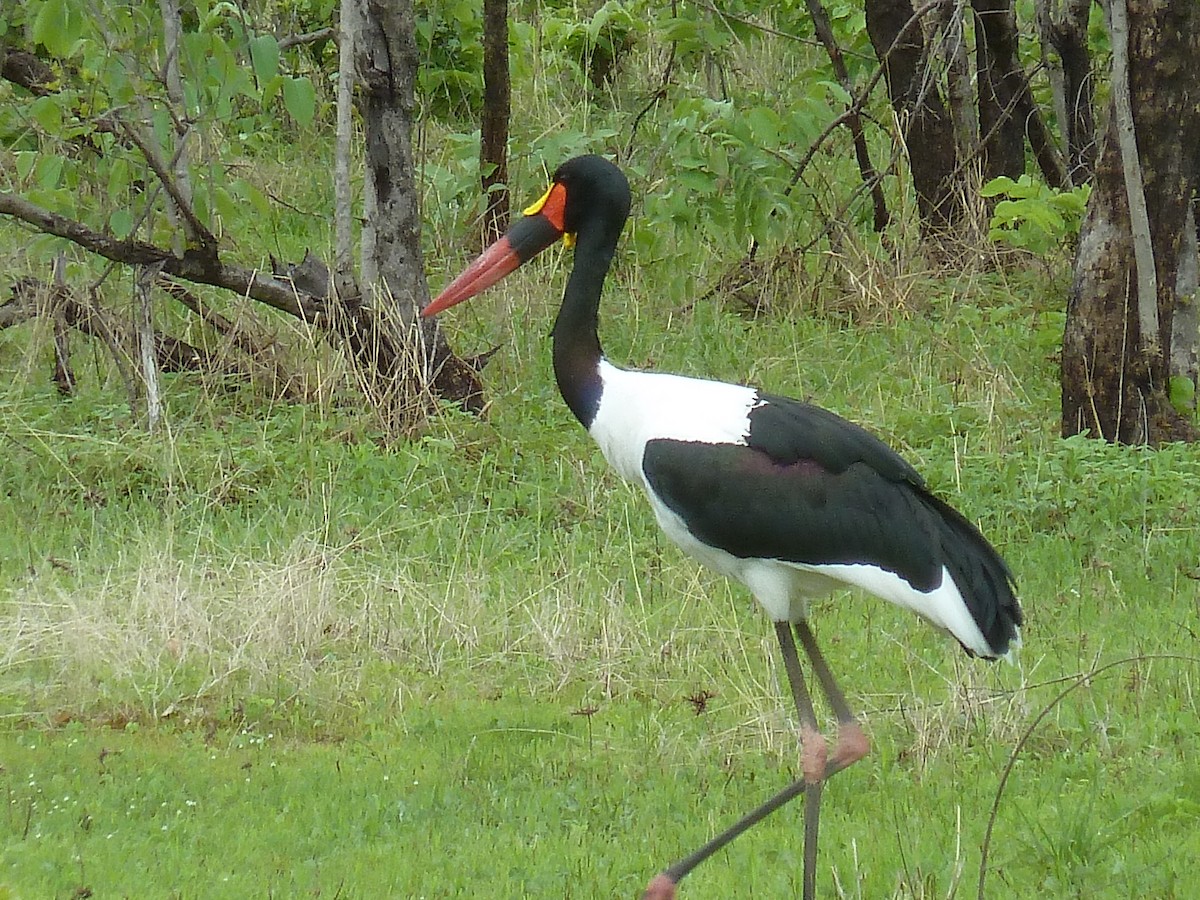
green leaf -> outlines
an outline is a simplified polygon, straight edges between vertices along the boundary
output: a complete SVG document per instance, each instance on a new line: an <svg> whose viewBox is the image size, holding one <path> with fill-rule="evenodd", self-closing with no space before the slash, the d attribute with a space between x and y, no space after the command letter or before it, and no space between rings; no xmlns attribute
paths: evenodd
<svg viewBox="0 0 1200 900"><path fill-rule="evenodd" d="M264 108L269 108L270 105L280 93L286 79L284 75L277 75L269 80L261 83L261 103Z"/></svg>
<svg viewBox="0 0 1200 900"><path fill-rule="evenodd" d="M198 219L207 226L211 228L209 197L208 193L202 191L195 194L193 198L193 208Z"/></svg>
<svg viewBox="0 0 1200 900"><path fill-rule="evenodd" d="M838 82L825 80L820 83L827 89L830 94L840 102L848 106L853 105L854 99L850 93Z"/></svg>
<svg viewBox="0 0 1200 900"><path fill-rule="evenodd" d="M987 198L996 196L1009 194L1016 186L1016 182L1008 176L1000 176L989 181L980 188L980 196Z"/></svg>
<svg viewBox="0 0 1200 900"><path fill-rule="evenodd" d="M755 144L762 147L775 147L779 142L779 116L771 108L764 106L756 106L749 109L746 114L746 120L750 128Z"/></svg>
<svg viewBox="0 0 1200 900"><path fill-rule="evenodd" d="M250 54L255 75L260 85L264 84L272 79L278 73L280 54L278 42L274 36L269 34L262 34L250 41Z"/></svg>
<svg viewBox="0 0 1200 900"><path fill-rule="evenodd" d="M250 182L243 179L238 179L233 184L234 189L240 196L248 200L256 214L265 218L271 214L272 210L270 202L260 189Z"/></svg>
<svg viewBox="0 0 1200 900"><path fill-rule="evenodd" d="M306 127L313 121L315 114L315 91L311 81L307 76L289 79L283 83L284 104L288 112L301 127Z"/></svg>
<svg viewBox="0 0 1200 900"><path fill-rule="evenodd" d="M696 21L679 17L670 17L660 27L659 33L664 41L678 43L688 46L701 43L700 36L700 27Z"/></svg>
<svg viewBox="0 0 1200 900"><path fill-rule="evenodd" d="M110 199L115 201L127 192L132 181L132 169L127 159L118 156L112 159L109 168L107 182L107 193Z"/></svg>
<svg viewBox="0 0 1200 900"><path fill-rule="evenodd" d="M16 167L19 178L23 180L28 178L38 160L39 154L35 151L19 151L14 154Z"/></svg>
<svg viewBox="0 0 1200 900"><path fill-rule="evenodd" d="M677 172L675 179L678 185L687 190L699 194L706 195L712 192L715 186L713 178L705 172L684 169Z"/></svg>
<svg viewBox="0 0 1200 900"><path fill-rule="evenodd" d="M239 206L235 200L230 196L229 192L222 187L216 186L213 192L213 204L217 213L225 219L227 223L238 219L239 215Z"/></svg>
<svg viewBox="0 0 1200 900"><path fill-rule="evenodd" d="M62 112L55 98L51 96L43 96L36 99L30 106L30 115L45 132L52 135L58 135L62 126Z"/></svg>
<svg viewBox="0 0 1200 900"><path fill-rule="evenodd" d="M1168 383L1168 393L1170 402L1179 414L1191 416L1197 413L1196 397L1196 384L1189 377L1182 375L1170 376Z"/></svg>
<svg viewBox="0 0 1200 900"><path fill-rule="evenodd" d="M128 237L133 230L134 222L134 218L131 212L127 209L122 208L113 211L109 217L109 226L115 238L123 240Z"/></svg>
<svg viewBox="0 0 1200 900"><path fill-rule="evenodd" d="M39 159L35 168L35 178L38 185L43 189L49 191L59 186L63 168L63 157L56 155L52 156L44 156Z"/></svg>
<svg viewBox="0 0 1200 900"><path fill-rule="evenodd" d="M47 0L38 13L33 23L31 35L35 43L40 43L53 57L64 57L69 55L72 48L82 31L82 18L77 10L73 10L66 0Z"/></svg>

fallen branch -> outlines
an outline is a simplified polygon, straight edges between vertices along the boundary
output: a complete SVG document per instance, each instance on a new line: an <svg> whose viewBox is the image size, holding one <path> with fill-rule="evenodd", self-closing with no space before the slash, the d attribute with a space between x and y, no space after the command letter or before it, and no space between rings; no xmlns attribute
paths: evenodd
<svg viewBox="0 0 1200 900"><path fill-rule="evenodd" d="M303 387L300 378L290 373L280 361L273 341L260 341L245 328L215 310L183 285L168 278L160 277L156 283L163 291L186 307L226 340L230 346L241 352L255 365L263 367L265 377L272 384L272 394L279 399L292 400L308 400L307 392Z"/></svg>
<svg viewBox="0 0 1200 900"><path fill-rule="evenodd" d="M309 44L331 39L337 39L337 30L332 27L326 27L312 32L289 35L279 39L278 45L281 52L295 46Z"/></svg>
<svg viewBox="0 0 1200 900"><path fill-rule="evenodd" d="M10 301L0 306L0 330L43 316L60 317L64 324L88 336L101 340L117 360L124 379L133 371L129 365L133 357L129 349L131 342L124 327L106 312L93 304L79 300L68 286L49 284L33 278L23 278L12 284ZM203 371L208 373L245 379L248 373L239 366L229 364L213 353L172 336L156 331L152 334L155 362L161 372Z"/></svg>

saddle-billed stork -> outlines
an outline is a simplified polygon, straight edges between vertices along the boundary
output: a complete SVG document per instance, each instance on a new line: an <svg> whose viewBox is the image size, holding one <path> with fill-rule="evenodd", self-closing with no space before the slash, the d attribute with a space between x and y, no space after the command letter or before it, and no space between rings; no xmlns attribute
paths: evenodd
<svg viewBox="0 0 1200 900"><path fill-rule="evenodd" d="M739 385L620 368L604 358L597 332L600 294L632 202L628 180L616 166L599 156L586 154L560 165L546 194L421 312L431 317L479 293L561 239L574 248L574 263L552 333L554 372L564 400L620 475L643 489L665 534L688 554L747 587L773 621L800 722L802 778L696 852L653 879L645 897L673 898L676 884L701 861L794 796L805 793L804 897L814 896L820 795L824 779L866 755L869 744L819 649L807 621L808 599L854 586L913 611L957 640L970 656L997 659L1018 642L1022 616L1011 573L996 551L967 519L927 489L920 475L888 446L862 428L818 407ZM821 734L798 658L794 632L839 723L836 743L830 750Z"/></svg>

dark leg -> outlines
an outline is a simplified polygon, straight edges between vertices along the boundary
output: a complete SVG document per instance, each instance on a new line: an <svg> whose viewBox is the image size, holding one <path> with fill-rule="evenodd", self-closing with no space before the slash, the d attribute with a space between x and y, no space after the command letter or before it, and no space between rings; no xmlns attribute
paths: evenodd
<svg viewBox="0 0 1200 900"><path fill-rule="evenodd" d="M664 900L675 896L674 887L697 866L774 812L804 792L807 786L806 780L802 778L792 783L693 853L672 865L652 880L642 900ZM825 778L829 778L850 764L832 762L826 767Z"/></svg>
<svg viewBox="0 0 1200 900"><path fill-rule="evenodd" d="M785 622L775 622L775 632L784 661L784 668L800 722L800 767L805 775L741 818L706 844L654 878L642 896L643 900L673 900L675 887L692 870L784 805L804 793L804 900L812 900L816 895L817 834L821 819L821 792L825 780L851 763L827 760L826 741L817 726L817 718L800 663L790 625ZM818 671L823 691L829 689ZM822 658L821 662L827 677L829 671ZM805 641L805 653L812 653ZM833 712L841 718L836 707Z"/></svg>
<svg viewBox="0 0 1200 900"><path fill-rule="evenodd" d="M817 644L811 628L805 620L795 624L795 630L809 658L816 676L838 721L839 727L837 744L828 762L829 766L841 769L863 758L869 752L869 743L856 717L849 707L844 695L835 680Z"/></svg>
<svg viewBox="0 0 1200 900"><path fill-rule="evenodd" d="M776 622L775 626L785 668L800 722L801 738L801 766L805 781L803 891L803 900L815 900L816 865L818 845L820 805L827 758L826 740L820 732L810 694L806 685L790 627L787 622Z"/></svg>

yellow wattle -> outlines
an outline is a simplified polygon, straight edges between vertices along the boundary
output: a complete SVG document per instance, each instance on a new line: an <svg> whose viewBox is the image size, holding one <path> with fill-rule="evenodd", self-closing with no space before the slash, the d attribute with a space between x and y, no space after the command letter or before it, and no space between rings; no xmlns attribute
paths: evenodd
<svg viewBox="0 0 1200 900"><path fill-rule="evenodd" d="M539 213L549 197L555 185L552 183L541 197L523 210L523 215L530 216Z"/></svg>
<svg viewBox="0 0 1200 900"><path fill-rule="evenodd" d="M556 184L552 183L542 196L524 209L522 214L529 216L538 214L543 208ZM564 247L569 249L574 246L576 237L573 232L564 233L562 240Z"/></svg>

